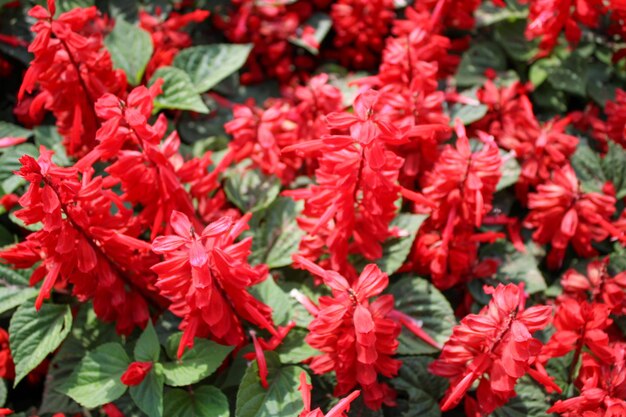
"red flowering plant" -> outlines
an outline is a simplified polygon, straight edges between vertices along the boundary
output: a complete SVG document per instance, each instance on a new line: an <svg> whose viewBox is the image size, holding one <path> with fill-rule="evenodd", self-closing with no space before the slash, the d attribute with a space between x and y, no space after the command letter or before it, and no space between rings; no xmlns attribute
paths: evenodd
<svg viewBox="0 0 626 417"><path fill-rule="evenodd" d="M624 22L626 7L621 1L571 0L309 0L50 1L0 3L0 415L32 416L197 417L510 416L616 417L626 415L626 116Z"/></svg>

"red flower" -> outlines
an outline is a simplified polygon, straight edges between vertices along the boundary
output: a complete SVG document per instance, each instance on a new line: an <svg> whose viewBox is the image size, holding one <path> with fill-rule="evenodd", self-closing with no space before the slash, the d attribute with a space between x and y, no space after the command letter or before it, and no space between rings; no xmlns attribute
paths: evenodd
<svg viewBox="0 0 626 417"><path fill-rule="evenodd" d="M341 396L348 394L357 384L362 387L364 402L371 409L379 409L383 402L389 405L394 405L395 392L386 384L378 381L378 373L388 377L395 376L400 366L400 361L391 358L398 346L399 325L388 316L393 309L394 298L390 295L379 296L388 285L388 277L373 264L367 266L352 286L348 282L344 277L335 272L325 270L302 257L296 255L294 259L310 272L319 277L332 289L332 297L322 296L319 301L319 309L313 311L315 316L309 327L310 332L305 339L311 346L324 353L320 356L314 357L310 365L312 370L318 374L335 371L337 379L334 395ZM371 297L380 296L375 300L370 302Z"/></svg>
<svg viewBox="0 0 626 417"><path fill-rule="evenodd" d="M492 301L478 314L469 314L462 319L460 324L453 329L453 334L445 345L439 358L430 365L429 370L436 375L450 379L450 386L441 403L442 411L450 410L458 404L476 380L480 379L477 391L478 404L483 414L488 414L505 403L516 394L514 390L517 380L528 372L532 376L540 372L530 368L540 351L541 343L530 334L544 328L550 321L551 307L538 305L525 309L526 296L522 287L512 284L505 285L500 284L495 289L485 288L485 291L492 294Z"/></svg>
<svg viewBox="0 0 626 417"><path fill-rule="evenodd" d="M11 380L15 378L15 368L11 353L9 345L9 335L7 331L1 328L0 329L0 378Z"/></svg>
<svg viewBox="0 0 626 417"><path fill-rule="evenodd" d="M606 131L606 135L617 143L626 148L626 91L619 89L615 89L615 101L607 100L604 110L607 116L606 123L602 125Z"/></svg>
<svg viewBox="0 0 626 417"><path fill-rule="evenodd" d="M552 270L560 267L567 248L570 242L577 253L585 258L597 255L596 250L592 247L591 242L599 242L607 238L614 229L609 221L615 210L615 197L597 193L583 193L580 189L578 180L574 171L570 165L554 170L552 179L543 184L537 186L537 192L528 195L528 206L531 211L524 221L524 226L536 229L532 238L539 244L551 243L551 249L548 258L548 265Z"/></svg>
<svg viewBox="0 0 626 417"><path fill-rule="evenodd" d="M591 303L567 298L561 300L554 319L554 324L556 331L541 351L541 361L544 362L551 358L563 356L572 351L576 351L575 362L577 360L583 346L587 347L597 358L604 362L609 363L614 359L613 352L609 345L609 337L605 330L613 321L609 318L610 308L603 304Z"/></svg>
<svg viewBox="0 0 626 417"><path fill-rule="evenodd" d="M568 41L573 44L577 44L582 34L579 24L581 23L591 28L596 28L602 15L606 13L607 9L602 0L530 0L530 8L528 24L526 30L526 37L530 39L541 38L540 46L541 56L548 55L557 44L559 35L564 31Z"/></svg>
<svg viewBox="0 0 626 417"><path fill-rule="evenodd" d="M181 29L193 22L198 23L202 22L208 18L210 12L205 10L197 10L184 14L173 12L164 20L158 11L156 16L149 15L146 11L142 10L139 13L139 21L140 27L150 32L154 49L154 51L145 71L144 78L148 81L157 69L161 67L170 65L179 51L192 45L192 41L190 35L183 31Z"/></svg>
<svg viewBox="0 0 626 417"><path fill-rule="evenodd" d="M248 321L275 334L271 316L271 308L257 300L247 292L247 288L264 280L267 276L267 268L264 264L253 268L247 262L252 242L251 236L235 243L235 239L247 228L247 223L251 215L247 214L235 223L229 217L224 217L208 225L201 233L197 233L186 215L173 210L170 221L176 235L160 236L153 241L152 247L154 252L164 255L165 260L153 266L152 270L158 274L156 285L164 296L173 301L170 310L183 319L180 327L185 331L178 350L178 357L182 356L185 347L192 347L194 337L205 337L209 335L215 339L230 345L240 345L244 340L242 320Z"/></svg>
<svg viewBox="0 0 626 417"><path fill-rule="evenodd" d="M29 235L26 240L0 252L0 259L19 268L29 268L42 261L31 276L31 285L44 280L34 306L39 308L55 286L66 287L68 283L73 284L73 293L83 300L93 299L95 313L104 321L115 321L119 333L129 334L136 325L144 326L148 318L148 302L159 310L164 300L157 297L151 284L154 278L149 268L155 261L147 243L137 239L135 233L127 227L133 211L125 207L119 196L104 186L102 177L92 177L92 172L85 173L79 182L75 168L60 168L51 161L52 153L42 147L38 160L26 155L20 159L22 166L18 174L30 183L28 190L18 201L24 208L14 214L27 224L42 223L42 229Z"/></svg>
<svg viewBox="0 0 626 417"><path fill-rule="evenodd" d="M558 413L565 417L617 417L626 415L626 347L623 343L613 346L615 359L609 363L604 363L596 359L591 355L584 353L577 383L580 390L580 396L557 401L546 413Z"/></svg>
<svg viewBox="0 0 626 417"><path fill-rule="evenodd" d="M145 378L151 370L153 366L153 362L132 362L124 373L120 378L121 382L125 385L130 386L135 386L141 384Z"/></svg>
<svg viewBox="0 0 626 417"><path fill-rule="evenodd" d="M76 8L54 19L55 1L51 0L48 3L49 12L41 6L34 6L28 14L38 20L31 29L37 34L29 47L29 52L34 53L34 58L25 74L18 96L21 101L25 94L38 90L36 97L31 102L30 113L35 116L47 108L54 114L59 132L63 137L69 155L80 156L89 151L95 144L95 134L99 124L94 109L94 102L106 93L124 94L126 87L126 78L123 70L114 70L109 53L104 47L102 33L104 23L97 15L96 7Z"/></svg>
<svg viewBox="0 0 626 417"><path fill-rule="evenodd" d="M384 40L389 32L394 16L394 4L392 0L337 0L331 7L331 16L333 23L333 27L336 32L333 42L335 49L329 56L338 60L343 66L360 69L369 69L375 66L384 46Z"/></svg>
<svg viewBox="0 0 626 417"><path fill-rule="evenodd" d="M355 390L346 397L342 399L326 414L323 413L320 408L311 410L311 396L312 386L307 383L307 377L306 372L303 371L300 375L300 385L298 389L301 393L304 405L303 411L299 415L299 417L346 417L345 413L349 411L351 402L355 400L359 395L361 391Z"/></svg>
<svg viewBox="0 0 626 417"><path fill-rule="evenodd" d="M579 300L590 300L594 302L604 303L610 308L612 313L618 315L626 315L626 272L622 272L611 278L607 270L609 259L605 258L604 260L598 260L590 262L587 266L587 276L584 275L573 269L566 271L561 281L561 283L566 295Z"/></svg>

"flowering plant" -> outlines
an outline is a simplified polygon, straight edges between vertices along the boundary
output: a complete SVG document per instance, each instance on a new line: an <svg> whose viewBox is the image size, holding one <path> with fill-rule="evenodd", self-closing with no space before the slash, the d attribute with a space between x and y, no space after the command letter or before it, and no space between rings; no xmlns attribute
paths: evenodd
<svg viewBox="0 0 626 417"><path fill-rule="evenodd" d="M626 90L621 88L626 80L626 5L620 0L168 0L153 2L134 0L0 0L0 415L71 417L349 417L626 416Z"/></svg>

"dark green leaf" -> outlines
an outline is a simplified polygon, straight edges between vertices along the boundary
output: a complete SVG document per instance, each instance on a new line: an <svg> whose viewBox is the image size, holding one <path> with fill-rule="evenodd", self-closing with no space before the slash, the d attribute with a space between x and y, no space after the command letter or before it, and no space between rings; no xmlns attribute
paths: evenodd
<svg viewBox="0 0 626 417"><path fill-rule="evenodd" d="M529 71L529 79L535 88L539 87L546 80L551 71L561 65L561 61L556 57L552 56L538 60L531 65Z"/></svg>
<svg viewBox="0 0 626 417"><path fill-rule="evenodd" d="M381 258L375 261L382 271L390 275L396 272L402 265L405 261L409 253L421 224L425 221L428 216L417 214L400 213L390 224L390 227L397 227L405 233L406 237L388 239L383 245L383 254Z"/></svg>
<svg viewBox="0 0 626 417"><path fill-rule="evenodd" d="M81 408L78 404L65 394L61 392L59 388L63 386L70 377L85 355L86 351L78 340L70 335L61 346L53 358L50 364L46 375L42 401L41 405L38 411L39 414L52 414L60 412L71 414L79 412Z"/></svg>
<svg viewBox="0 0 626 417"><path fill-rule="evenodd" d="M525 35L526 19L518 19L513 21L503 21L497 24L495 28L495 39L502 47L505 52L512 58L517 61L526 62L530 60L538 54L538 41L529 41Z"/></svg>
<svg viewBox="0 0 626 417"><path fill-rule="evenodd" d="M131 397L137 406L149 417L161 417L163 414L163 397L164 377L160 370L160 364L157 363L139 385L130 387L129 392Z"/></svg>
<svg viewBox="0 0 626 417"><path fill-rule="evenodd" d="M548 417L553 415L545 412L551 405L544 391L540 388L528 377L523 377L518 382L515 388L517 396L510 400L507 404L496 410L490 415L494 417Z"/></svg>
<svg viewBox="0 0 626 417"><path fill-rule="evenodd" d="M159 360L160 346L158 338L151 321L148 319L148 324L137 341L134 350L135 361L146 362L155 362Z"/></svg>
<svg viewBox="0 0 626 417"><path fill-rule="evenodd" d="M182 334L178 333L171 336L168 342L168 353L175 361L163 363L163 373L165 376L165 384L172 386L179 386L192 385L213 374L232 350L233 346L224 346L208 340L196 338L194 341L194 347L185 351L180 360L175 359L177 350Z"/></svg>
<svg viewBox="0 0 626 417"><path fill-rule="evenodd" d="M288 334L283 341L275 351L279 356L281 363L288 364L297 364L308 358L319 354L319 352L306 343L304 339L308 333L307 330L299 328L293 328Z"/></svg>
<svg viewBox="0 0 626 417"><path fill-rule="evenodd" d="M262 282L250 288L250 293L256 297L257 299L271 307L274 323L278 325L286 325L291 319L294 300L278 286L271 275Z"/></svg>
<svg viewBox="0 0 626 417"><path fill-rule="evenodd" d="M268 176L257 170L251 170L239 165L231 170L227 175L224 187L224 190L229 200L244 212L255 212L267 208L278 196L280 192L280 180L274 176Z"/></svg>
<svg viewBox="0 0 626 417"><path fill-rule="evenodd" d="M493 42L484 42L475 44L464 54L457 72L457 85L464 87L470 87L476 85L481 85L487 80L484 74L487 69L492 69L496 71L506 71L506 58L502 50L498 44Z"/></svg>
<svg viewBox="0 0 626 417"><path fill-rule="evenodd" d="M428 366L434 359L425 357L406 357L402 359L403 363L396 378L391 381L396 389L407 391L409 397L408 404L408 410L402 415L405 417L437 417L441 416L438 400L442 397L448 385L446 379L431 374L428 370Z"/></svg>
<svg viewBox="0 0 626 417"><path fill-rule="evenodd" d="M164 399L165 409L164 415L168 417L229 417L230 415L228 400L224 394L218 389L212 386L201 386L189 391L178 389L172 389L167 392Z"/></svg>
<svg viewBox="0 0 626 417"><path fill-rule="evenodd" d="M32 303L21 305L11 319L9 330L11 351L15 365L16 376L14 386L20 381L32 370L36 367L51 353L57 348L70 332L72 321L72 316L69 306L63 305L44 304L38 312Z"/></svg>
<svg viewBox="0 0 626 417"><path fill-rule="evenodd" d="M480 253L481 259L488 258L493 258L499 260L499 267L495 278L502 283L517 283L524 282L525 286L525 291L531 294L545 291L547 287L542 273L538 266L538 258L532 254L539 250L534 244L528 244L526 253L522 253L516 250L512 243L507 240L499 240L494 243L486 246L482 248Z"/></svg>
<svg viewBox="0 0 626 417"><path fill-rule="evenodd" d="M286 197L278 197L265 211L255 213L250 225L254 224L251 262L267 264L270 269L287 266L292 263L291 255L298 251L300 240L304 233L297 224L296 219L302 208L303 204Z"/></svg>
<svg viewBox="0 0 626 417"><path fill-rule="evenodd" d="M196 91L190 78L184 71L177 68L168 66L160 68L155 72L151 79L149 84L153 84L157 79L161 78L164 80L163 93L156 98L154 102L155 110L166 109L173 109L193 111L199 113L208 113L209 111L199 95Z"/></svg>
<svg viewBox="0 0 626 417"><path fill-rule="evenodd" d="M393 284L390 289L395 298L395 308L423 323L421 328L440 344L445 343L449 337L456 322L452 308L444 295L429 282L424 279L416 277L405 277ZM400 345L397 354L408 355L428 354L438 352L438 349L423 341L405 328L399 337Z"/></svg>
<svg viewBox="0 0 626 417"><path fill-rule="evenodd" d="M606 180L603 169L602 158L587 145L580 145L572 157L571 162L577 176L581 183L583 190L589 192L595 192L600 191Z"/></svg>
<svg viewBox="0 0 626 417"><path fill-rule="evenodd" d="M196 93L204 93L212 88L232 74L238 71L245 63L252 48L251 44L212 44L191 47L183 50L178 54L174 60L173 66L182 70L188 75Z"/></svg>
<svg viewBox="0 0 626 417"><path fill-rule="evenodd" d="M626 197L626 150L621 146L610 140L608 142L609 149L602 161L602 166L605 178L610 181L611 181L615 188L616 193L616 197L618 200Z"/></svg>
<svg viewBox="0 0 626 417"><path fill-rule="evenodd" d="M81 362L71 376L59 390L69 396L77 402L87 408L94 408L115 400L125 393L127 387L119 380L131 362L121 345L117 343L107 343L88 353Z"/></svg>
<svg viewBox="0 0 626 417"><path fill-rule="evenodd" d="M30 138L34 133L30 130L14 124L4 121L0 121L0 138L9 137Z"/></svg>
<svg viewBox="0 0 626 417"><path fill-rule="evenodd" d="M517 183L519 176L521 172L521 167L513 154L510 154L505 151L501 149L500 152L502 158L505 159L501 167L502 176L496 187L496 191L502 190Z"/></svg>
<svg viewBox="0 0 626 417"><path fill-rule="evenodd" d="M140 84L145 70L153 52L153 46L150 34L146 31L133 24L129 23L123 19L117 19L113 30L104 40L105 45L109 52L115 68L120 68L126 73L129 84L136 86Z"/></svg>
<svg viewBox="0 0 626 417"><path fill-rule="evenodd" d="M300 373L304 371L300 367L292 366L282 367L278 355L274 352L265 352L267 363L269 388L265 389L261 386L258 374L258 366L255 360L246 371L237 394L236 407L236 417L295 417L302 411L303 403L298 389Z"/></svg>
<svg viewBox="0 0 626 417"><path fill-rule="evenodd" d="M562 65L553 69L548 76L548 82L555 88L564 92L581 96L586 96L587 65L585 58L578 55L573 54L564 61Z"/></svg>

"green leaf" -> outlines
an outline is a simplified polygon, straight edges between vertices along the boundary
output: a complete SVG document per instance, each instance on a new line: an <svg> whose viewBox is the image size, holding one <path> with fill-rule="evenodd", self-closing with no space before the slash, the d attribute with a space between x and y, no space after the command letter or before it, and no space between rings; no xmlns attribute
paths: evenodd
<svg viewBox="0 0 626 417"><path fill-rule="evenodd" d="M564 92L585 97L586 95L586 90L587 68L586 59L576 54L573 54L565 60L562 65L553 69L548 76L547 80L553 87Z"/></svg>
<svg viewBox="0 0 626 417"><path fill-rule="evenodd" d="M229 417L230 415L228 400L224 394L218 389L212 386L201 386L189 391L178 389L172 389L167 392L164 399L165 409L164 415L170 417Z"/></svg>
<svg viewBox="0 0 626 417"><path fill-rule="evenodd" d="M396 389L406 391L409 397L408 402L408 409L403 415L403 417L437 417L441 416L438 400L443 396L448 384L446 379L431 374L428 370L428 366L433 360L432 358L420 356L421 357L406 357L402 359L403 363L396 378L391 381Z"/></svg>
<svg viewBox="0 0 626 417"><path fill-rule="evenodd" d="M526 19L518 19L514 21L504 21L496 24L494 35L496 40L507 54L516 61L527 62L537 55L538 51L538 40L529 41L525 36Z"/></svg>
<svg viewBox="0 0 626 417"><path fill-rule="evenodd" d="M31 303L20 306L11 319L9 328L10 346L15 364L16 377L14 383L15 387L28 373L36 367L51 353L59 346L69 333L72 323L72 316L69 306L63 305L44 304L38 312Z"/></svg>
<svg viewBox="0 0 626 417"><path fill-rule="evenodd" d="M482 2L478 9L475 11L476 25L477 28L486 27L504 21L512 21L526 18L528 14L528 9L518 6L516 7L509 4L505 7L496 6L491 2Z"/></svg>
<svg viewBox="0 0 626 417"><path fill-rule="evenodd" d="M487 114L488 108L487 106L482 104L474 105L463 104L459 103L455 103L452 107L450 113L450 123L453 124L455 119L459 118L464 125L469 125L475 122L480 120Z"/></svg>
<svg viewBox="0 0 626 417"><path fill-rule="evenodd" d="M159 370L160 364L157 363L146 376L142 382L136 386L131 386L129 389L130 396L138 407L140 409L150 417L161 417L163 414L163 396L164 376Z"/></svg>
<svg viewBox="0 0 626 417"><path fill-rule="evenodd" d="M552 405L544 391L535 384L529 377L525 376L519 380L515 388L516 393L516 397L512 398L508 403L494 411L490 416L497 417L548 417L554 414L547 414L546 411Z"/></svg>
<svg viewBox="0 0 626 417"><path fill-rule="evenodd" d="M502 175L496 187L496 191L500 191L513 185L517 182L521 173L521 167L514 154L510 154L500 148L500 153L502 158L506 158L505 162L502 164L501 169Z"/></svg>
<svg viewBox="0 0 626 417"><path fill-rule="evenodd" d="M14 286L10 285L0 287L0 314L4 313L26 303L37 296L38 292L37 288Z"/></svg>
<svg viewBox="0 0 626 417"><path fill-rule="evenodd" d="M530 294L533 294L545 291L547 287L544 277L538 266L538 260L534 254L540 249L532 243L528 243L526 253L519 252L515 248L508 240L502 239L481 248L480 259L489 258L493 258L499 260L499 267L495 277L499 281L505 284L510 282L517 283L524 282L525 286L525 291Z"/></svg>
<svg viewBox="0 0 626 417"><path fill-rule="evenodd" d="M548 76L553 70L561 65L561 60L554 56L549 57L538 60L531 65L529 71L529 79L535 88L539 87L542 84L547 80Z"/></svg>
<svg viewBox="0 0 626 417"><path fill-rule="evenodd" d="M288 364L298 364L306 359L319 354L317 350L311 347L304 339L308 333L307 330L295 327L290 331L282 342L275 351L279 356L281 363Z"/></svg>
<svg viewBox="0 0 626 417"><path fill-rule="evenodd" d="M121 69L126 73L129 84L136 86L140 84L147 65L153 53L153 45L151 37L149 33L143 29L122 19L117 19L114 27L111 33L105 38L104 43L110 54L115 68Z"/></svg>
<svg viewBox="0 0 626 417"><path fill-rule="evenodd" d="M383 245L383 254L381 258L375 261L382 271L390 275L396 272L402 266L410 252L412 246L419 229L428 216L417 214L399 213L390 224L390 227L396 227L405 232L407 236L399 238L393 238L386 241Z"/></svg>
<svg viewBox="0 0 626 417"><path fill-rule="evenodd" d="M81 407L59 389L65 384L86 354L85 349L77 339L70 335L61 346L53 358L49 366L44 385L42 402L37 414L52 414L60 412L69 414L80 413Z"/></svg>
<svg viewBox="0 0 626 417"><path fill-rule="evenodd" d="M322 43L332 26L332 20L326 13L316 12L302 25L298 29L296 33L301 33L308 27L312 27L316 32L312 35L319 46ZM293 44L303 48L313 55L319 55L319 47L310 44L300 37L296 36L292 36L287 39Z"/></svg>
<svg viewBox="0 0 626 417"><path fill-rule="evenodd" d="M604 174L602 158L587 145L580 145L572 157L571 162L577 176L581 183L583 190L587 192L596 192L601 191L602 187L607 179Z"/></svg>
<svg viewBox="0 0 626 417"><path fill-rule="evenodd" d="M250 223L253 234L252 252L250 259L254 264L265 263L271 269L287 266L292 263L291 257L298 249L301 238L304 234L297 224L296 219L303 207L303 203L294 201L286 197L278 197L269 207L261 212L256 212Z"/></svg>
<svg viewBox="0 0 626 417"><path fill-rule="evenodd" d="M134 350L134 355L135 361L146 362L155 362L159 360L160 346L159 341L151 320L148 320L148 324L137 341Z"/></svg>
<svg viewBox="0 0 626 417"><path fill-rule="evenodd" d="M458 85L462 87L470 87L476 85L482 85L486 80L484 74L487 69L493 69L496 71L505 71L507 67L506 64L506 58L502 50L498 44L494 42L483 42L474 44L463 56L457 72L456 80Z"/></svg>
<svg viewBox="0 0 626 417"><path fill-rule="evenodd" d="M0 280L2 280L2 283L8 286L16 286L29 287L29 278L32 271L30 270L14 270L7 266L0 264Z"/></svg>
<svg viewBox="0 0 626 417"><path fill-rule="evenodd" d="M279 287L270 275L267 279L256 285L250 288L249 292L257 299L272 308L272 314L275 325L286 325L291 319L292 312L294 301L290 296Z"/></svg>
<svg viewBox="0 0 626 417"><path fill-rule="evenodd" d="M182 70L188 75L196 93L204 93L212 88L232 74L238 71L245 63L252 48L252 44L212 44L198 46L187 48L178 53L173 62L173 66Z"/></svg>
<svg viewBox="0 0 626 417"><path fill-rule="evenodd" d="M2 407L5 405L7 398L8 391L7 389L6 380L4 379L0 379L0 407Z"/></svg>
<svg viewBox="0 0 626 417"><path fill-rule="evenodd" d="M115 400L124 394L127 387L119 380L131 362L121 345L117 343L107 343L88 353L66 382L59 390L67 395L83 406L89 408L94 408Z"/></svg>
<svg viewBox="0 0 626 417"><path fill-rule="evenodd" d="M277 354L271 351L265 352L268 369L268 380L269 386L267 390L261 386L258 374L258 366L256 361L246 370L237 394L236 405L236 417L295 417L302 411L303 403L298 389L300 376L302 368L295 366L282 367Z"/></svg>
<svg viewBox="0 0 626 417"><path fill-rule="evenodd" d="M621 146L609 139L608 144L609 150L601 162L604 175L607 180L611 181L615 188L616 193L616 197L618 200L626 197L626 150Z"/></svg>
<svg viewBox="0 0 626 417"><path fill-rule="evenodd" d="M192 385L213 374L232 350L233 346L224 346L209 340L196 338L194 341L194 347L185 351L180 360L169 362L163 364L163 373L165 377L165 384L172 386L181 386ZM178 333L171 336L168 340L168 352L171 358L176 358L176 352L183 333Z"/></svg>
<svg viewBox="0 0 626 417"><path fill-rule="evenodd" d="M34 133L30 130L14 124L4 121L0 121L0 138L9 137L30 138Z"/></svg>
<svg viewBox="0 0 626 417"><path fill-rule="evenodd" d="M280 180L274 176L268 176L257 170L252 170L246 169L241 164L227 173L224 189L229 200L244 212L255 212L267 208L278 196L280 192Z"/></svg>
<svg viewBox="0 0 626 417"><path fill-rule="evenodd" d="M169 66L158 69L152 77L149 84L152 85L157 79L161 78L164 80L163 93L154 100L155 111L162 109L172 109L193 111L199 113L208 113L209 109L205 105L200 96L196 91L192 82L188 75L184 71L174 67Z"/></svg>
<svg viewBox="0 0 626 417"><path fill-rule="evenodd" d="M423 323L421 328L440 344L445 343L451 334L456 322L453 311L445 296L428 281L418 277L405 277L393 284L389 292L395 296L395 308ZM404 355L414 355L435 353L439 350L421 340L404 327L399 337L400 345L397 354Z"/></svg>

